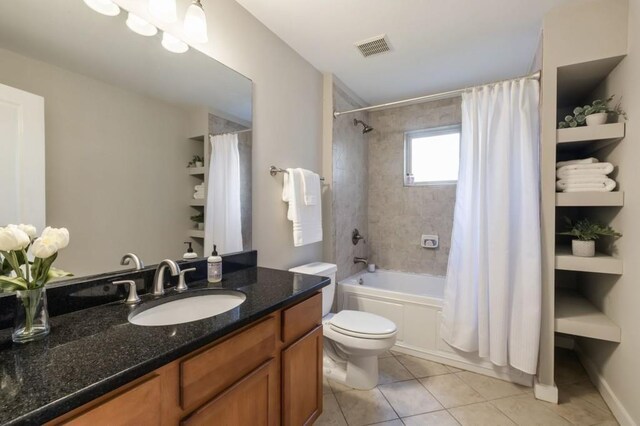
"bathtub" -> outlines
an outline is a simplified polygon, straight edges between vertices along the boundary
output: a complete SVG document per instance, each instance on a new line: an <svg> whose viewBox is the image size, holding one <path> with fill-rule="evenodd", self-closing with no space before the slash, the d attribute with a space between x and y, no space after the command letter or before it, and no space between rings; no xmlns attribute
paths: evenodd
<svg viewBox="0 0 640 426"><path fill-rule="evenodd" d="M445 282L445 277L407 273L380 269L373 273L364 271L339 282L337 288L337 310L345 309L363 311L380 315L394 321L398 328L397 341L393 350L422 358L528 386L532 386L533 376L508 367L498 367L474 355L458 351L446 343L439 335Z"/></svg>

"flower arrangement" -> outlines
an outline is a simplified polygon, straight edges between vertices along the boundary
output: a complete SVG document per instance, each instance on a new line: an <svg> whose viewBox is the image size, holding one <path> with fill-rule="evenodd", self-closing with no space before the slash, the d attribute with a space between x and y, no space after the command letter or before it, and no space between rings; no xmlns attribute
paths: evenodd
<svg viewBox="0 0 640 426"><path fill-rule="evenodd" d="M71 275L71 274L52 267L58 255L58 251L67 247L69 243L69 231L65 228L54 228L48 227L44 229L40 237L36 238L37 231L34 225L9 225L5 227L0 227L0 274L0 288L10 291L17 290L30 290L42 287L53 279ZM29 260L28 254L29 250L33 257L33 261Z"/></svg>
<svg viewBox="0 0 640 426"><path fill-rule="evenodd" d="M600 99L594 100L591 105L579 106L573 109L573 115L566 115L564 121L559 122L558 127L560 129L585 125L587 121L587 117L594 114L604 113L609 114L614 114L618 116L622 116L626 121L627 117L627 113L621 108L620 100L615 107L610 108L609 104L613 101L615 95L612 95L604 100Z"/></svg>

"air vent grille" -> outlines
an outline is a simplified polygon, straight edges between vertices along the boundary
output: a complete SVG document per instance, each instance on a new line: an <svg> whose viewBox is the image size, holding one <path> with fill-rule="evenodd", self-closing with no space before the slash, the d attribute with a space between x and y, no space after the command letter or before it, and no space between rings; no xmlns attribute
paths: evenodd
<svg viewBox="0 0 640 426"><path fill-rule="evenodd" d="M365 40L356 43L356 46L364 57L368 57L374 55L390 51L391 49L389 44L386 39L385 34L378 36Z"/></svg>

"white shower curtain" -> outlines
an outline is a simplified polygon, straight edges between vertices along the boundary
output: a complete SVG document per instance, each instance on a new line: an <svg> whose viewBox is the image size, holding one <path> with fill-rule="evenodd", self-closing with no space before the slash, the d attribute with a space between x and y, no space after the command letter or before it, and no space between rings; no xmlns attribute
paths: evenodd
<svg viewBox="0 0 640 426"><path fill-rule="evenodd" d="M473 89L462 96L462 128L459 171L451 246L449 258L441 335L452 346L465 352L473 352L499 366L509 365L530 375L536 372L539 344L541 308L541 260L539 182L539 82L532 79L521 79Z"/></svg>
<svg viewBox="0 0 640 426"><path fill-rule="evenodd" d="M207 186L207 192L205 216L205 257L211 253L213 244L217 245L219 254L238 252L243 250L242 239L240 190L240 163L238 145L238 136L234 134L224 134L222 135L210 136L211 154Z"/></svg>

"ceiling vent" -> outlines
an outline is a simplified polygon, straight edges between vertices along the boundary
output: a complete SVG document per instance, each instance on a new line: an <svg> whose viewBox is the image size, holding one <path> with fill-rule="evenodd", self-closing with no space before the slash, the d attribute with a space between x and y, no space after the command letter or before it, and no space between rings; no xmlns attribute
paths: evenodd
<svg viewBox="0 0 640 426"><path fill-rule="evenodd" d="M374 55L390 51L391 49L385 34L384 34L365 40L356 43L356 46L364 57L368 57Z"/></svg>

